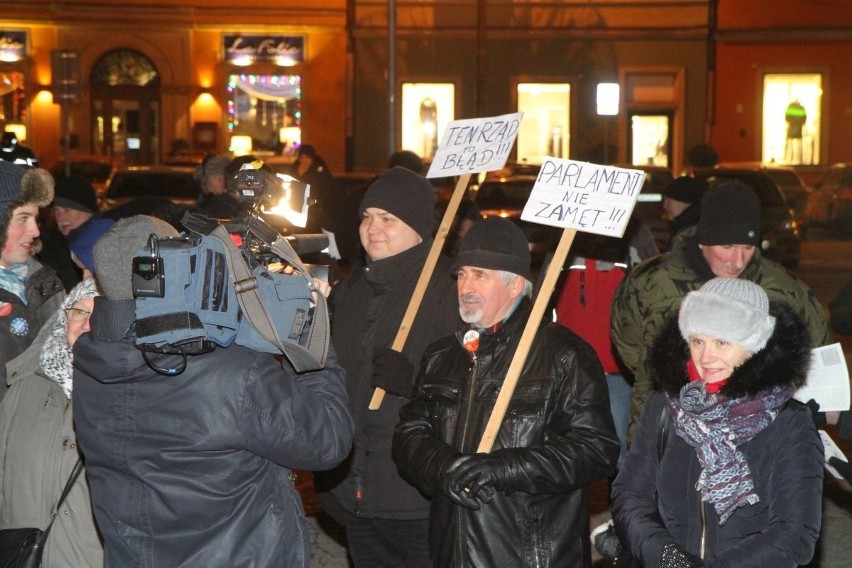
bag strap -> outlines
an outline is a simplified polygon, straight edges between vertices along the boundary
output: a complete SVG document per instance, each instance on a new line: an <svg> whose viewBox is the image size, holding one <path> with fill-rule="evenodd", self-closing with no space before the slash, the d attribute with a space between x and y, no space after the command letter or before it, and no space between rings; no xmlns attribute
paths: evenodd
<svg viewBox="0 0 852 568"><path fill-rule="evenodd" d="M282 351L297 372L317 370L325 366L329 345L329 323L326 299L321 293L316 293L316 305L310 329L306 348L282 339L277 332L270 315L265 309L256 288L255 277L248 268L239 249L233 242L224 227L219 225L209 234L222 242L229 258L229 265L240 305L244 314L259 333ZM271 251L296 268L310 285L310 274L288 242L279 235L270 247Z"/></svg>
<svg viewBox="0 0 852 568"><path fill-rule="evenodd" d="M671 418L665 404L662 409L660 420L658 426L657 451L658 463L661 462L666 448L668 437L671 426Z"/></svg>
<svg viewBox="0 0 852 568"><path fill-rule="evenodd" d="M67 481L57 504L51 520L38 540L38 546L43 546L61 507L83 469L83 463L81 459L78 459Z"/></svg>

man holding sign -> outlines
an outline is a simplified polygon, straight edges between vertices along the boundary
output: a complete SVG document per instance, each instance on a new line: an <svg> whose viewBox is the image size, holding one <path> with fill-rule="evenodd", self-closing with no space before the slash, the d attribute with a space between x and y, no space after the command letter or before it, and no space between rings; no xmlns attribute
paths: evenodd
<svg viewBox="0 0 852 568"><path fill-rule="evenodd" d="M412 401L403 407L393 441L393 455L402 476L432 498L430 514L430 544L433 566L591 566L587 485L612 473L619 449L608 405L606 382L593 349L567 329L555 324L538 326L507 413L499 426L492 453L475 453L531 312L530 254L526 237L516 225L497 216L474 224L462 242L455 264L460 314L468 329L437 341L425 352Z"/></svg>
<svg viewBox="0 0 852 568"><path fill-rule="evenodd" d="M366 264L333 290L330 300L332 315L331 337L347 375L347 390L356 433L350 458L333 471L316 474L321 504L339 522L345 525L349 550L355 568L417 568L430 565L428 545L428 501L400 477L391 458L391 441L401 407L410 397L417 363L428 344L456 329L460 323L450 275L450 259L441 258L413 321L409 338L400 352L391 348L432 245L435 225L435 197L431 182L408 169L397 166L384 171L370 186L360 204L360 239L366 254ZM369 402L376 386L388 393L377 410L369 410Z"/></svg>

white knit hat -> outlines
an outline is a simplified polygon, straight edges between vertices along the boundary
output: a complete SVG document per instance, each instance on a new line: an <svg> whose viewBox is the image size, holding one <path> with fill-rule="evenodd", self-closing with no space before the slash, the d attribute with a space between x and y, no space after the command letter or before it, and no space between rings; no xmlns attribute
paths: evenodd
<svg viewBox="0 0 852 568"><path fill-rule="evenodd" d="M769 302L767 294L760 286L749 281L735 278L714 278L706 283L698 290L689 293L681 303L678 322L682 336L688 341L689 337L698 334L706 335L740 345L752 354L764 348L775 328L775 318L769 315Z"/></svg>

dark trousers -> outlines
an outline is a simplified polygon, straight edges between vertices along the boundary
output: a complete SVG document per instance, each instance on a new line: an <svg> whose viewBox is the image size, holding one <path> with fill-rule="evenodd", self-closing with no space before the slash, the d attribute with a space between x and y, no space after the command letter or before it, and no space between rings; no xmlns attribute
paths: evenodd
<svg viewBox="0 0 852 568"><path fill-rule="evenodd" d="M355 568L431 568L428 540L428 519L407 520L372 518L362 518L347 513L346 531L349 553Z"/></svg>

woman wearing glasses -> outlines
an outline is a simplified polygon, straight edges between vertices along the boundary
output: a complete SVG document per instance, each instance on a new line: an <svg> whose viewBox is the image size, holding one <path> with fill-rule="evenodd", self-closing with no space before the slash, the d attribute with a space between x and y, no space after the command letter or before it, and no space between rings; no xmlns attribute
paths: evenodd
<svg viewBox="0 0 852 568"><path fill-rule="evenodd" d="M50 522L54 508L79 457L73 426L71 395L73 385L72 346L80 335L89 330L89 318L97 291L94 281L85 279L71 291L54 317L44 325L38 337L27 350L7 364L8 391L0 405L0 529L33 527L44 529ZM99 567L103 564L102 547L92 513L86 476L84 471L76 480L59 511L46 543L42 566L46 568Z"/></svg>

